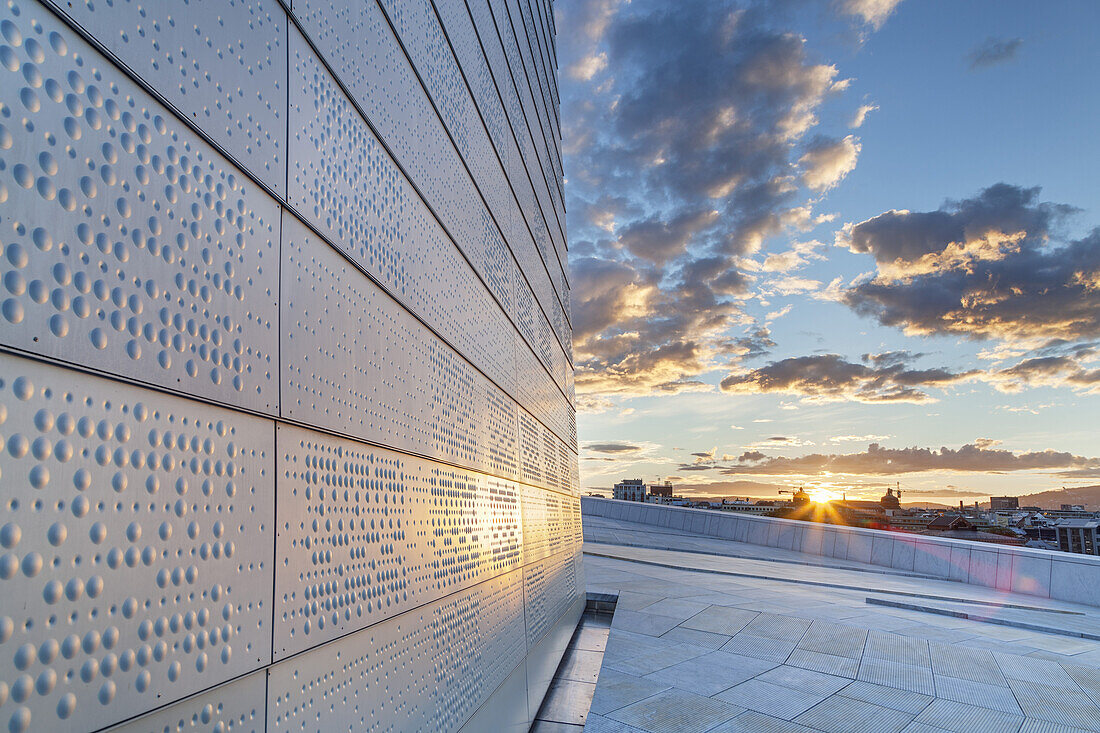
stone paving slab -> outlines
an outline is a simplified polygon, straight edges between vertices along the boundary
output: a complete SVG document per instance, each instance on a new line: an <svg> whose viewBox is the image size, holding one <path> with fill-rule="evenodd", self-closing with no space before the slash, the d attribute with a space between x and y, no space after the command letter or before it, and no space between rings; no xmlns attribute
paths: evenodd
<svg viewBox="0 0 1100 733"><path fill-rule="evenodd" d="M614 593L625 587L631 607L618 612L606 641L606 652L585 730L658 733L666 731L803 733L807 731L838 731L927 733L1001 731L1037 733L1100 732L1100 645L1084 640L1080 647L1059 645L1053 635L886 607L867 608L864 592L759 577L730 579L711 568L715 558L668 551L644 550L652 561L688 563L679 568L608 557L585 556L588 590ZM937 590L914 578L888 578L890 582L913 591ZM811 578L835 571L786 565ZM721 558L724 563L747 563L746 558ZM1006 602L1034 600L1000 594Z"/></svg>
<svg viewBox="0 0 1100 733"><path fill-rule="evenodd" d="M751 679L715 695L715 699L786 720L790 720L826 699L827 695L818 694L777 685L757 679Z"/></svg>
<svg viewBox="0 0 1100 733"><path fill-rule="evenodd" d="M838 733L897 733L912 721L914 716L908 713L840 696L834 696L824 701L796 718L794 722L806 725L819 731L832 731Z"/></svg>
<svg viewBox="0 0 1100 733"><path fill-rule="evenodd" d="M652 733L703 733L743 712L744 708L728 704L722 701L674 689L659 693L654 696L615 711L606 717L641 728Z"/></svg>
<svg viewBox="0 0 1100 733"><path fill-rule="evenodd" d="M708 733L813 733L814 729L809 728L800 724L766 715L755 711L747 711L713 729Z"/></svg>
<svg viewBox="0 0 1100 733"><path fill-rule="evenodd" d="M860 681L856 681L839 692L840 696L847 697L915 715L924 710L932 701L933 697L895 688L888 687Z"/></svg>

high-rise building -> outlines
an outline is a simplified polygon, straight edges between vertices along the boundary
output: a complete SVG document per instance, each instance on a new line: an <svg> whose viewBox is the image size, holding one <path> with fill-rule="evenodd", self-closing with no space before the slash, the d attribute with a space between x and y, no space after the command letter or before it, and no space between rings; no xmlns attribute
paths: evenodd
<svg viewBox="0 0 1100 733"><path fill-rule="evenodd" d="M584 605L570 322L553 18L549 0L319 0L173 3L12 0L0 12L0 723L9 730L175 729L180 720L207 730L527 730Z"/></svg>
<svg viewBox="0 0 1100 733"><path fill-rule="evenodd" d="M1018 497L1012 496L1002 496L998 497L990 497L991 510L1012 510L1019 509L1019 501Z"/></svg>

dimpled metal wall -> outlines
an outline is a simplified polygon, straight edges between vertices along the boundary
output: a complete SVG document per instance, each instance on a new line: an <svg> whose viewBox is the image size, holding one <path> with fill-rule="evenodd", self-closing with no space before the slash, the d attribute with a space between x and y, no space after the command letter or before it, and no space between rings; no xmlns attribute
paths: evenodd
<svg viewBox="0 0 1100 733"><path fill-rule="evenodd" d="M552 0L71 0L5 0L0 12L0 725L10 731L526 731L584 606L573 378Z"/></svg>

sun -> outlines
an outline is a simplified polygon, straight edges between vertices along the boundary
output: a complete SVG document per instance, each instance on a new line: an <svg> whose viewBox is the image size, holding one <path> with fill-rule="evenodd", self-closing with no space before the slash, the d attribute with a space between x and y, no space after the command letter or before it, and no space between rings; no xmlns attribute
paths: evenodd
<svg viewBox="0 0 1100 733"><path fill-rule="evenodd" d="M816 503L825 503L840 497L834 492L823 488L812 488L806 491L812 501Z"/></svg>

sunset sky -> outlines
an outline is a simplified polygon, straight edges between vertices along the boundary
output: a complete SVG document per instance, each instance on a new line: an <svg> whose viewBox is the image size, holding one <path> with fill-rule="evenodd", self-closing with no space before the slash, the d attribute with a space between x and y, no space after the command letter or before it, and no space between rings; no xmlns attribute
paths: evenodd
<svg viewBox="0 0 1100 733"><path fill-rule="evenodd" d="M586 489L608 487L620 477L671 478L686 494L774 496L775 486L801 483L870 498L899 481L908 501L956 502L1100 483L1100 82L1100 4L1094 0L937 2L926 0L557 0L556 13L572 277L582 483Z"/></svg>

